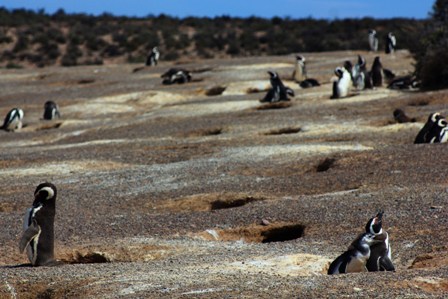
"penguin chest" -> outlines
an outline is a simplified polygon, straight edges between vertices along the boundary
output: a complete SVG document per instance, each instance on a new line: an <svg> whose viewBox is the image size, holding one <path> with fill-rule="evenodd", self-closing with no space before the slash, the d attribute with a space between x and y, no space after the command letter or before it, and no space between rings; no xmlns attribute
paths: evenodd
<svg viewBox="0 0 448 299"><path fill-rule="evenodd" d="M12 131L17 130L22 128L22 123L20 119L19 118L15 118L8 124L6 129L10 131Z"/></svg>
<svg viewBox="0 0 448 299"><path fill-rule="evenodd" d="M365 256L361 254L355 254L357 255L353 256L352 257L348 262L346 266L346 273L363 272L367 272L366 265L366 264L368 257Z"/></svg>

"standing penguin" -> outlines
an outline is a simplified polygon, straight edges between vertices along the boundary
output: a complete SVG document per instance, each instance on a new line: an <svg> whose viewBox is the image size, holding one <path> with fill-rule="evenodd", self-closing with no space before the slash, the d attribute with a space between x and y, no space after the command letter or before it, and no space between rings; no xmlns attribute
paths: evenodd
<svg viewBox="0 0 448 299"><path fill-rule="evenodd" d="M371 71L371 75L372 81L374 87L378 87L382 86L383 78L383 70L381 62L379 56L376 56L372 65Z"/></svg>
<svg viewBox="0 0 448 299"><path fill-rule="evenodd" d="M28 258L33 266L46 266L55 265L58 263L54 258L54 227L55 209L57 190L54 184L46 182L39 185L37 187L34 194L34 201L32 207L27 210L24 221L24 230L19 243L19 248L22 253L26 247Z"/></svg>
<svg viewBox="0 0 448 299"><path fill-rule="evenodd" d="M371 29L369 30L368 39L370 50L371 51L376 52L378 49L378 40L376 30Z"/></svg>
<svg viewBox="0 0 448 299"><path fill-rule="evenodd" d="M51 120L55 118L56 117L60 118L60 114L58 105L55 102L51 101L47 101L44 105L44 111L43 118L46 120Z"/></svg>
<svg viewBox="0 0 448 299"><path fill-rule="evenodd" d="M376 216L370 219L367 223L365 228L366 233L374 234L374 243L370 247L370 256L366 263L366 267L369 272L382 271L395 271L395 268L392 262L391 254L391 250L390 246L388 233L382 228L382 218L383 212L379 212Z"/></svg>
<svg viewBox="0 0 448 299"><path fill-rule="evenodd" d="M367 272L366 263L370 256L370 246L374 241L374 235L370 233L363 233L356 238L351 244L346 252L336 258L330 265L328 272L329 275L336 274L348 273L359 272Z"/></svg>
<svg viewBox="0 0 448 299"><path fill-rule="evenodd" d="M18 108L12 108L7 114L4 120L4 122L1 128L2 129L6 131L13 131L18 130L22 128L22 122L24 115L24 113L22 109Z"/></svg>
<svg viewBox="0 0 448 299"><path fill-rule="evenodd" d="M386 37L386 42L385 53L388 54L394 53L396 46L396 39L393 33L391 32L390 31Z"/></svg>
<svg viewBox="0 0 448 299"><path fill-rule="evenodd" d="M296 55L296 61L295 68L293 72L292 77L295 82L299 83L300 87L304 88L308 88L317 86L321 86L317 79L311 78L307 78L306 60L304 56L300 55Z"/></svg>
<svg viewBox="0 0 448 299"><path fill-rule="evenodd" d="M370 73L367 71L365 58L360 55L358 55L358 60L356 64L353 69L353 78L354 86L359 90L370 89L373 87Z"/></svg>
<svg viewBox="0 0 448 299"><path fill-rule="evenodd" d="M336 81L333 82L333 92L331 98L332 99L342 98L347 96L348 95L351 82L351 77L348 71L343 67L337 67L334 72L337 77L338 77Z"/></svg>
<svg viewBox="0 0 448 299"><path fill-rule="evenodd" d="M293 79L294 80L298 83L299 83L305 80L307 75L306 67L305 62L305 57L304 57L301 55L296 55L296 61L295 68L292 75Z"/></svg>
<svg viewBox="0 0 448 299"><path fill-rule="evenodd" d="M160 52L159 52L157 47L153 47L153 48L148 55L146 62L146 66L153 66L157 65L160 56Z"/></svg>
<svg viewBox="0 0 448 299"><path fill-rule="evenodd" d="M270 102L289 101L288 95L291 96L295 96L294 91L290 88L284 85L279 76L277 72L271 71L267 71L270 76L271 89L268 91L266 95L260 102Z"/></svg>
<svg viewBox="0 0 448 299"><path fill-rule="evenodd" d="M417 135L415 139L414 144L429 143L430 141L429 133L432 129L432 128L438 121L439 120L444 118L440 113L436 112L430 114L425 124L422 128Z"/></svg>

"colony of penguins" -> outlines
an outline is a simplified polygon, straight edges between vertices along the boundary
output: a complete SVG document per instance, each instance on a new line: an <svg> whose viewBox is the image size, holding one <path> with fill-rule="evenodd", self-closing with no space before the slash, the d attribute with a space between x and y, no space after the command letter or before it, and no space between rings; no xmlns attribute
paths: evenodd
<svg viewBox="0 0 448 299"><path fill-rule="evenodd" d="M19 242L20 252L26 251L29 260L32 266L52 266L62 264L54 258L54 222L56 207L57 188L54 184L47 182L38 185L34 193L34 200L31 208L27 209L23 225L23 233ZM329 275L355 272L396 271L393 263L388 233L383 228L383 212L378 212L375 216L368 220L362 233L356 237L346 250L332 262L328 270ZM347 97L352 86L357 90L371 89L383 85L383 80L388 82L388 88L396 89L417 88L419 83L411 76L397 78L390 70L383 68L379 56L375 57L371 69L367 71L366 60L359 54L355 66L349 60L334 70L335 78L332 87L331 99L337 99ZM448 141L448 120L439 113L435 112L429 115L427 121L414 140L414 144L425 143L443 143ZM261 103L274 103L284 101L288 101L295 96L293 89L284 85L277 72L269 70L271 88L267 92ZM292 79L302 88L310 88L321 85L316 79L307 77L306 60L303 55L296 55ZM180 68L172 68L160 76L164 85L187 83L191 81L191 72ZM19 108L14 108L7 113L1 129L6 131L13 132L20 130L23 125L24 111ZM47 101L44 106L43 120L51 120L61 117L58 105L52 101ZM146 66L153 66L157 65L160 55L158 48L154 47L147 56ZM369 30L368 39L370 50L374 52L378 51L378 39L375 30ZM396 46L396 37L390 32L386 38L386 45L385 50L387 54L393 53ZM417 121L410 118L400 109L396 109L393 114L397 122L404 122Z"/></svg>

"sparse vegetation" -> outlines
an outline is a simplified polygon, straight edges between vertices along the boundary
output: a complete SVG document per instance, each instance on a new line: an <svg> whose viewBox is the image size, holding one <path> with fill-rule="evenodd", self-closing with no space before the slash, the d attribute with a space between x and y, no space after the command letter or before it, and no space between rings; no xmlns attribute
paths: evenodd
<svg viewBox="0 0 448 299"><path fill-rule="evenodd" d="M380 37L390 31L394 32L398 39L398 48L409 48L414 44L419 32L423 29L425 21L409 19L397 19L377 20L370 18L337 20L295 19L275 17L271 19L252 17L244 19L225 16L210 18L202 18L190 17L183 19L163 15L140 18L114 16L106 13L99 16L80 14L67 14L61 9L51 15L42 10L36 11L22 9L12 10L0 8L0 61L4 63L17 63L40 66L59 64L65 66L113 61L142 63L152 46L159 46L162 60L176 60L182 57L192 58L205 58L262 55L284 55L289 53L346 50L367 50L367 30L375 27Z"/></svg>
<svg viewBox="0 0 448 299"><path fill-rule="evenodd" d="M433 6L433 10L425 28L421 35L421 38L417 39L419 42L412 48L414 52L417 63L416 66L416 72L417 76L421 81L421 85L423 89L430 90L448 88L448 54L447 50L448 46L448 0L437 0Z"/></svg>

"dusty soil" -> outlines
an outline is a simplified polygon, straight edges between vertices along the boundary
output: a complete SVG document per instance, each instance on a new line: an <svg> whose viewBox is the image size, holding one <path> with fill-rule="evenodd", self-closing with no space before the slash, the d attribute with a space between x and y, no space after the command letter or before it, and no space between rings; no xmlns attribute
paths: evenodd
<svg viewBox="0 0 448 299"><path fill-rule="evenodd" d="M414 145L413 140L431 112L438 111L447 116L448 92L391 91L384 87L356 93L346 99L330 100L333 69L347 59L355 62L358 52L304 53L308 63L308 74L323 83L319 88L303 89L289 79L293 70L294 56L262 57L227 60L205 60L180 66L193 71L194 82L182 85L163 86L159 76L173 65L166 63L133 72L137 65L120 65L22 70L0 70L0 115L17 106L25 110L25 127L17 133L0 132L0 186L1 298L284 298L331 298L354 297L403 298L443 298L448 296L448 209L446 195L448 186L447 145ZM64 265L56 267L16 267L29 261L17 251L24 211L32 204L34 188L43 181L52 181L58 188L55 246L56 256ZM366 223L379 210L385 210L384 226L390 234L396 273L367 273L330 276L325 274L330 262L347 248ZM276 70L297 95L288 103L277 105L263 105L259 102L269 84L267 70ZM383 65L400 75L411 72L413 60L406 50L382 57ZM63 118L53 121L41 121L44 102L51 99L59 104ZM396 124L392 112L401 107L409 116L418 118L416 123ZM374 57L373 53L362 52L370 66Z"/></svg>

